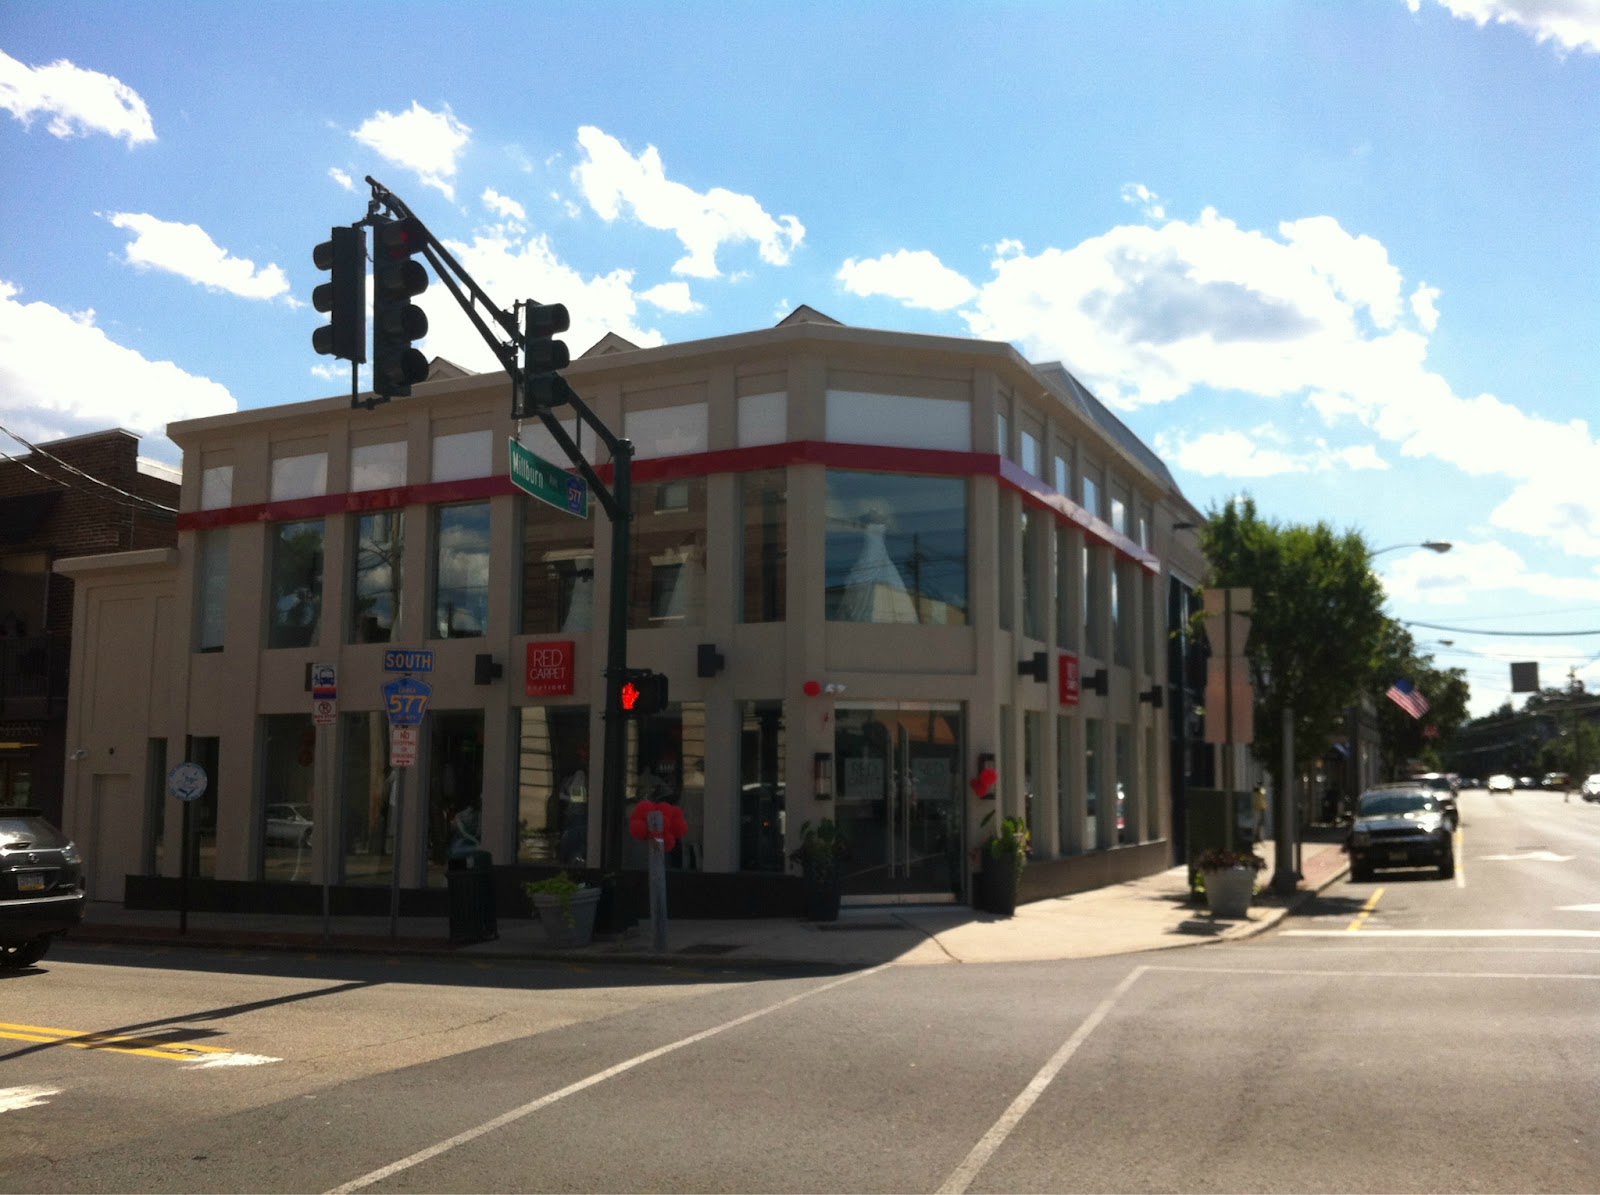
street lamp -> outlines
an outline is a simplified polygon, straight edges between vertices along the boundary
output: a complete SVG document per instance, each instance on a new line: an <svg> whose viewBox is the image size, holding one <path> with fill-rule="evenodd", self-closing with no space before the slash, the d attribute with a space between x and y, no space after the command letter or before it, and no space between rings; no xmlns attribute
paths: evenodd
<svg viewBox="0 0 1600 1195"><path fill-rule="evenodd" d="M1423 541L1419 543L1402 543L1374 550L1369 552L1369 559L1383 553L1406 548L1423 548L1439 553L1444 553L1450 551L1454 545L1450 542L1438 541Z"/></svg>

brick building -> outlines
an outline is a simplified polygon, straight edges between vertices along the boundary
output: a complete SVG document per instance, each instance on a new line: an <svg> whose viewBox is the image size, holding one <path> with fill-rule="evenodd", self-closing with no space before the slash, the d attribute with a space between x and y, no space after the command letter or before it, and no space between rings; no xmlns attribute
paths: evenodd
<svg viewBox="0 0 1600 1195"><path fill-rule="evenodd" d="M52 570L56 562L65 558L175 545L178 471L138 461L139 437L123 429L112 429L33 446L32 451L0 460L0 804L38 805L54 820L61 821L68 748L65 736L73 603L73 580Z"/></svg>

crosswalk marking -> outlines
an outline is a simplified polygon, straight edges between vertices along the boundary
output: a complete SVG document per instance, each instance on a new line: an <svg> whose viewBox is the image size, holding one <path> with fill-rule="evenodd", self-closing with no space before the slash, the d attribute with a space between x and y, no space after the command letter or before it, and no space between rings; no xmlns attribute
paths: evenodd
<svg viewBox="0 0 1600 1195"><path fill-rule="evenodd" d="M60 1089L38 1086L22 1086L24 1087L0 1088L0 1113L19 1110L48 1103L50 1097L60 1094Z"/></svg>
<svg viewBox="0 0 1600 1195"><path fill-rule="evenodd" d="M259 1065L282 1060L268 1056L238 1053L228 1048L166 1041L157 1038L111 1033L82 1032L74 1030L0 1022L0 1038L45 1044L64 1045L82 1049L93 1049L191 1063L191 1070L221 1066Z"/></svg>
<svg viewBox="0 0 1600 1195"><path fill-rule="evenodd" d="M1432 938L1600 938L1600 930L1549 929L1376 929L1365 927L1360 930L1362 938L1383 937ZM1345 937L1349 930L1288 929L1280 932L1284 936Z"/></svg>

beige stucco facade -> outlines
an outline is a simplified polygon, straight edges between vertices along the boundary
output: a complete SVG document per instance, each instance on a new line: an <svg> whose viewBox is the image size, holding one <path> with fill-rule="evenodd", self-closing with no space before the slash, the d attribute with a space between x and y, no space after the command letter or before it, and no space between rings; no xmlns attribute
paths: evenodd
<svg viewBox="0 0 1600 1195"><path fill-rule="evenodd" d="M767 330L641 351L620 345L575 361L566 377L603 422L636 443L636 477L652 484L704 480L703 530L684 559L697 584L692 616L629 631L629 665L668 674L672 701L694 711L683 749L697 754L694 871L740 871L741 727L753 703L781 703L783 834L840 809L845 787L879 773L853 766L831 799L816 799L817 756L840 752L839 728L886 710L944 710L962 740L952 746L959 843L964 859L990 810L1029 815L1043 875L1059 891L1170 865L1172 774L1167 686L1169 585L1197 585L1205 570L1191 526L1199 517L1148 452L1101 417L1062 369L1030 365L1006 344L855 329L801 317ZM179 826L182 806L163 791L163 775L199 738L216 744L214 877L255 882L265 877L263 718L310 713L309 664L336 665L338 717L383 711L389 647L432 649L430 710L481 715L482 845L500 862L519 858L527 780L525 709L546 704L589 707L591 758L601 759L606 603L597 596L589 628L557 633L525 631L525 520L572 518L526 498L509 483L510 387L504 374L460 375L446 367L410 396L365 411L338 397L177 423L168 432L184 451L179 543L174 551L64 562L78 588L69 741L84 754L68 764L66 822L91 847L93 896L117 899L120 875L178 874L179 851L154 849L154 826ZM948 621L849 621L830 613L827 554L840 526L829 474L882 472L965 479L964 611ZM487 504L487 586L481 635L437 637L438 509L460 502ZM404 511L404 571L389 642L351 642L352 562L358 518L378 508ZM310 643L270 648L275 528L300 520L320 523L320 618ZM749 618L748 512L740 478L775 471L784 482L782 620ZM555 698L528 695L522 678L529 645L558 639L575 644L574 691ZM317 824L333 825L347 773L342 732L332 726L317 737L312 790ZM403 887L428 884L426 819L412 816L394 850ZM335 835L316 835L297 879L341 880ZM1075 656L1085 679L1104 668L1108 686L1062 704L1061 655ZM592 512L593 594L608 592L610 523ZM225 599L207 590L204 537L225 545ZM996 798L978 798L968 785L981 754L1000 762ZM1085 808L1091 755L1100 759L1099 816L1092 829ZM406 798L423 808L427 758L405 774ZM712 644L726 662L712 677L696 675L698 646ZM488 653L504 672L490 684L475 683L475 660ZM522 440L546 459L560 459L529 423ZM379 457L394 462L376 487L361 471ZM1109 803L1121 782L1123 831L1111 823ZM1018 670L1044 652L1046 680ZM601 833L597 818L587 828L592 859ZM1023 512L1041 529L1024 541ZM1084 572L1083 551L1104 566Z"/></svg>

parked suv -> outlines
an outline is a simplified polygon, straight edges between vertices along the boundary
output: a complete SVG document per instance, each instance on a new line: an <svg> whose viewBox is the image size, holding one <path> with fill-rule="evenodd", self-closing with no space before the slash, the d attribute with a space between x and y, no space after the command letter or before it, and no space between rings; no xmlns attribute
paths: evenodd
<svg viewBox="0 0 1600 1195"><path fill-rule="evenodd" d="M1452 831L1436 790L1409 783L1372 788L1360 796L1347 845L1351 863L1351 878L1356 882L1369 882L1377 868L1435 866L1441 879L1453 878L1455 866Z"/></svg>
<svg viewBox="0 0 1600 1195"><path fill-rule="evenodd" d="M85 899L82 858L73 842L43 817L41 810L23 807L0 807L0 970L30 966L45 955L52 940L81 923Z"/></svg>

